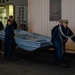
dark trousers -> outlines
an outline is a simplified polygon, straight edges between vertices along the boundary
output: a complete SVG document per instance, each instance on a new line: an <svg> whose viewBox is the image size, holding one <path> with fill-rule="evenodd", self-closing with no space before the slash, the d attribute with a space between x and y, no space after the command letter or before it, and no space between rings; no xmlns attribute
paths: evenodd
<svg viewBox="0 0 75 75"><path fill-rule="evenodd" d="M65 50L65 43L62 43L58 41L54 41L54 46L55 44L54 51L54 56L55 60L63 60L64 62Z"/></svg>
<svg viewBox="0 0 75 75"><path fill-rule="evenodd" d="M13 59L13 42L9 41L10 42L5 42L4 45L4 54L5 58L10 60Z"/></svg>

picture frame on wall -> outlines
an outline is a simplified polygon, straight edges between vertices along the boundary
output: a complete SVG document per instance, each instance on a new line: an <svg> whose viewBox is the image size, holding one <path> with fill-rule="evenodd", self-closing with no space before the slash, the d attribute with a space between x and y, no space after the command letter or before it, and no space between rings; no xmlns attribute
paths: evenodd
<svg viewBox="0 0 75 75"><path fill-rule="evenodd" d="M52 21L57 21L61 19L61 0L51 0L49 1L50 5L49 3L50 7L49 11L50 10L49 16L49 20Z"/></svg>

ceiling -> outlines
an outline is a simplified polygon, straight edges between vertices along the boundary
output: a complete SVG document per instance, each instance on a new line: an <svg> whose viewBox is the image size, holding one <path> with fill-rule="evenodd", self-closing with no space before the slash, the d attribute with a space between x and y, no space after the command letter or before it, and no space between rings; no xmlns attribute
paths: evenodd
<svg viewBox="0 0 75 75"><path fill-rule="evenodd" d="M28 5L28 0L0 0L0 5L12 4L13 5Z"/></svg>

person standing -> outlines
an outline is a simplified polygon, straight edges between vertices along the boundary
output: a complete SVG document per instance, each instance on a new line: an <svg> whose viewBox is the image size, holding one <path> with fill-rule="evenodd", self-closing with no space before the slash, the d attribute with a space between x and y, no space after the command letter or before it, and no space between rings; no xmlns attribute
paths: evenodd
<svg viewBox="0 0 75 75"><path fill-rule="evenodd" d="M67 67L67 66L64 61L65 55L65 45L68 40L68 37L72 37L71 38L73 37L73 33L69 27L68 26L68 20L63 20L63 24L61 25L59 25L55 26L52 30L52 34L51 32L52 36L51 42L54 44L55 48L55 62L59 64L63 67Z"/></svg>
<svg viewBox="0 0 75 75"><path fill-rule="evenodd" d="M58 35L57 36L58 31L58 27L62 25L63 25L63 20L62 19L58 21L60 22L51 30L51 34L52 38L51 37L51 41L54 45L54 41L55 39ZM58 64L58 60L57 62L58 58L57 51L55 46L53 47L54 53L54 61L57 65Z"/></svg>
<svg viewBox="0 0 75 75"><path fill-rule="evenodd" d="M12 15L10 15L9 18L12 22L12 27L15 29L17 29L17 24Z"/></svg>
<svg viewBox="0 0 75 75"><path fill-rule="evenodd" d="M7 21L6 29L5 27L5 32L4 45L4 53L5 59L8 59L9 61L13 61L13 51L14 39L15 36L13 27L12 26L12 22L9 18Z"/></svg>
<svg viewBox="0 0 75 75"><path fill-rule="evenodd" d="M12 15L10 15L9 18L12 22L12 26L14 30L17 29L17 24ZM14 39L14 42L13 51L14 53L17 45L15 41Z"/></svg>

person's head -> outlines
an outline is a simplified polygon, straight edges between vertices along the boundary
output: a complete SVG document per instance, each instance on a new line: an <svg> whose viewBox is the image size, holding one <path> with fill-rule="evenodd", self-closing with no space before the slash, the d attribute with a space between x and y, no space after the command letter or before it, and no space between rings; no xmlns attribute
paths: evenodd
<svg viewBox="0 0 75 75"><path fill-rule="evenodd" d="M64 27L68 27L68 20L63 20L63 25Z"/></svg>
<svg viewBox="0 0 75 75"><path fill-rule="evenodd" d="M59 20L59 25L62 25L63 24L63 20L61 20L63 19Z"/></svg>
<svg viewBox="0 0 75 75"><path fill-rule="evenodd" d="M10 26L12 25L12 22L9 18L7 21L7 25Z"/></svg>
<svg viewBox="0 0 75 75"><path fill-rule="evenodd" d="M13 20L13 16L11 15L10 14L9 18L12 22Z"/></svg>

